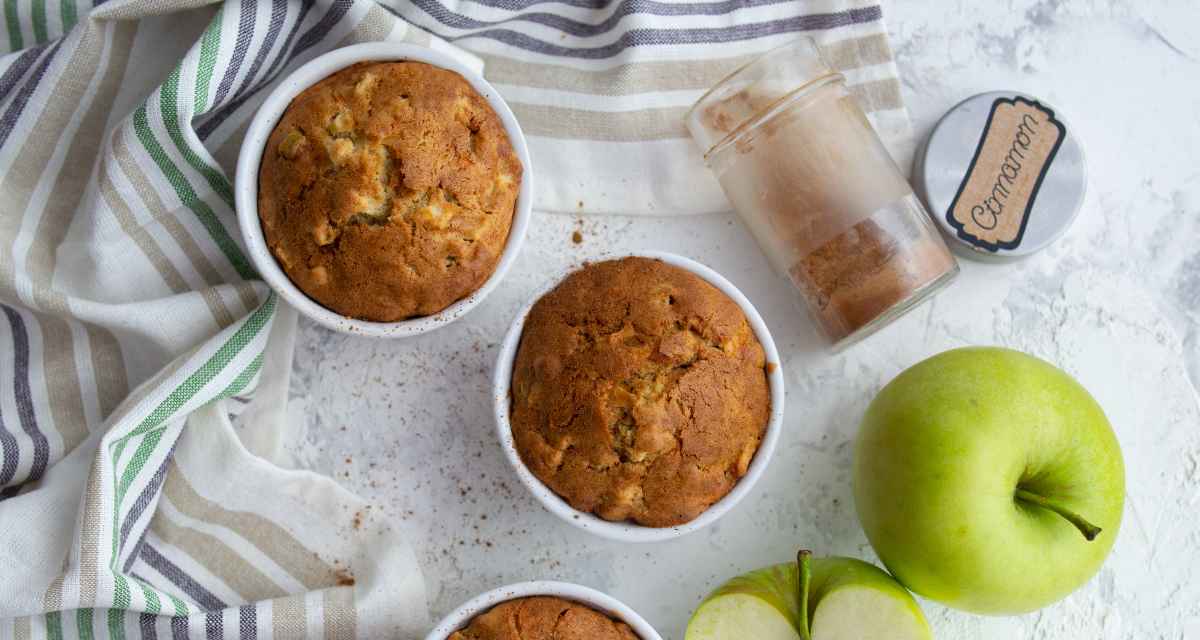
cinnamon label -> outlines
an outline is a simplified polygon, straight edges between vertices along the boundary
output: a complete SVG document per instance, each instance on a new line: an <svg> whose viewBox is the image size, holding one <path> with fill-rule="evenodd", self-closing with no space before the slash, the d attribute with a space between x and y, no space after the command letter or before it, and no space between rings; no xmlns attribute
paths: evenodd
<svg viewBox="0 0 1200 640"><path fill-rule="evenodd" d="M1018 96L1014 98L999 98L995 101L971 163L946 216L961 238L980 248L993 252L1003 249L1014 249L1019 246L1041 184L1066 134L1065 126L1056 118L1053 111L1038 102Z"/></svg>

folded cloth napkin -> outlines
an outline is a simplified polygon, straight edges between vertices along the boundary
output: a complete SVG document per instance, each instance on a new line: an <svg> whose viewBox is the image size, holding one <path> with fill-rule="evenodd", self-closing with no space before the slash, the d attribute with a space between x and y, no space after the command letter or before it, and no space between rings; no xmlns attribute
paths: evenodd
<svg viewBox="0 0 1200 640"><path fill-rule="evenodd" d="M0 539L0 637L415 638L427 630L423 583L413 553L396 531L328 478L286 468L281 445L296 316L262 284L244 254L236 224L229 176L246 124L275 81L323 51L361 41L404 40L456 53L469 49L512 104L533 139L540 208L648 213L713 211L726 206L681 127L682 112L699 93L748 57L805 30L825 40L890 142L903 139L908 127L877 5L861 2L748 0L703 3L504 0L443 5L426 0L383 6L367 0L238 0L202 9L211 22L197 35L185 28L210 0L111 0L103 2L17 0L5 2L0 88Z"/></svg>

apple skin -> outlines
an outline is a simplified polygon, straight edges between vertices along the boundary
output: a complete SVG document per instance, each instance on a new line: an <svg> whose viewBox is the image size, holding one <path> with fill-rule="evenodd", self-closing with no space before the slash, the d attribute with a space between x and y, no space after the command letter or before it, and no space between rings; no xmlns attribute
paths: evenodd
<svg viewBox="0 0 1200 640"><path fill-rule="evenodd" d="M811 558L811 577L809 585L808 620L816 621L822 604L831 601L830 597L839 592L854 589L869 590L886 596L904 611L905 627L914 630L914 636L923 640L932 640L932 633L920 608L913 596L893 578L878 567L863 561L846 557ZM760 569L735 577L714 590L697 609L685 635L685 640L693 640L705 634L699 633L695 623L704 607L722 596L743 594L755 597L770 605L797 631L801 627L798 565L793 561ZM799 638L799 633L791 636Z"/></svg>
<svg viewBox="0 0 1200 640"><path fill-rule="evenodd" d="M860 427L853 469L856 508L869 541L890 572L913 592L955 608L983 614L1009 614L1033 611L1061 599L1088 581L1099 569L1115 541L1123 513L1124 469L1118 442L1101 408L1082 386L1064 372L1035 357L1002 348L962 348L938 354L906 370L886 386L871 403ZM1054 500L1102 529L1092 542L1058 513L1015 499L1018 487Z"/></svg>

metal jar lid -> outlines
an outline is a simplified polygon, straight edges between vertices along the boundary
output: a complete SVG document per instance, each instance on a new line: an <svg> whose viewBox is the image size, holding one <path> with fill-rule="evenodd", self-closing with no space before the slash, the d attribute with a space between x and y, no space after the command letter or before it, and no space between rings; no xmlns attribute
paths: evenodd
<svg viewBox="0 0 1200 640"><path fill-rule="evenodd" d="M1061 114L1046 102L1016 92L989 92L972 97L955 106L938 122L918 156L913 179L928 205L932 216L954 248L966 256L987 260L1005 260L1025 257L1051 244L1071 226L1083 203L1087 182L1086 163L1082 147Z"/></svg>

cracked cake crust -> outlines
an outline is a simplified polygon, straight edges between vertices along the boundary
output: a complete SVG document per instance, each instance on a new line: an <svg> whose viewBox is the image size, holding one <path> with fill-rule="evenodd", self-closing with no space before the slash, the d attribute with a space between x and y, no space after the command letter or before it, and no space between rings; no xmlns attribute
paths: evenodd
<svg viewBox="0 0 1200 640"><path fill-rule="evenodd" d="M499 604L488 611L475 617L466 628L451 634L448 640L638 640L638 636L625 624L587 606L560 598L539 596L516 599Z"/></svg>
<svg viewBox="0 0 1200 640"><path fill-rule="evenodd" d="M526 319L513 370L511 424L520 457L533 474L576 509L613 521L629 520L651 527L677 526L692 520L729 492L746 472L764 436L771 406L764 351L740 307L721 291L691 272L648 258L627 258L584 266L535 303Z"/></svg>
<svg viewBox="0 0 1200 640"><path fill-rule="evenodd" d="M500 119L485 100L459 74L419 62L367 62L348 67L311 86L294 99L267 141L260 169L258 208L268 246L290 279L311 298L335 312L359 319L388 322L437 313L479 288L493 272L506 244L523 170Z"/></svg>

